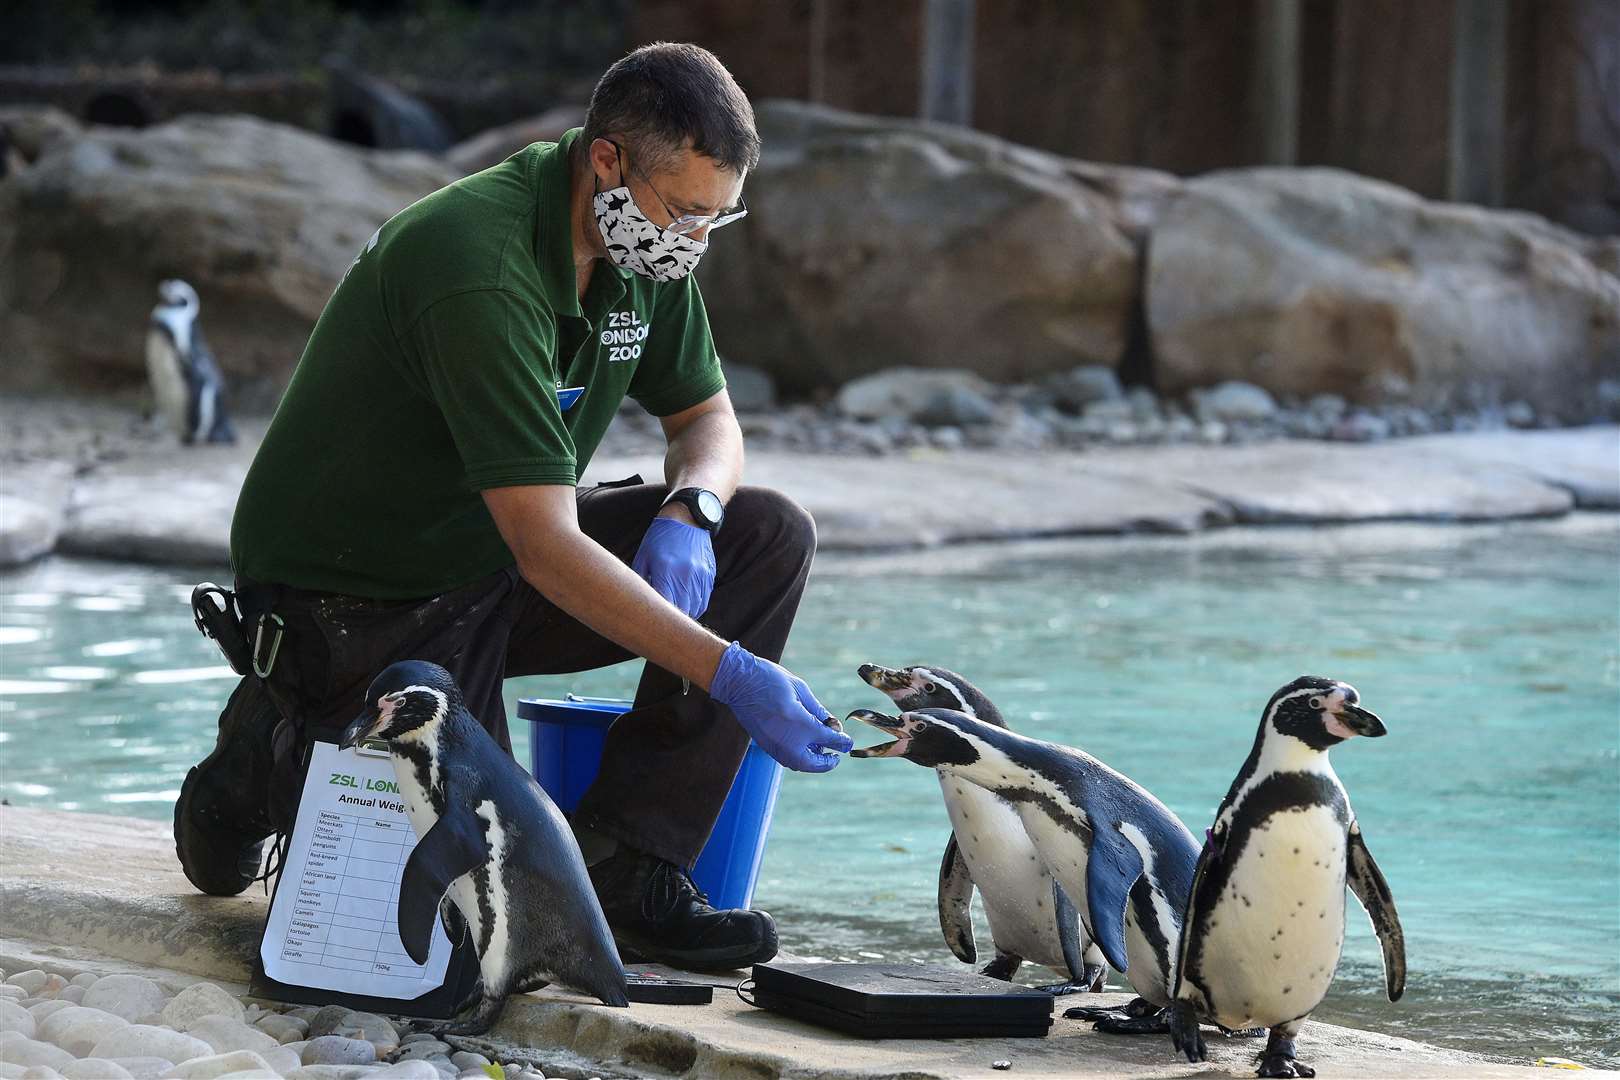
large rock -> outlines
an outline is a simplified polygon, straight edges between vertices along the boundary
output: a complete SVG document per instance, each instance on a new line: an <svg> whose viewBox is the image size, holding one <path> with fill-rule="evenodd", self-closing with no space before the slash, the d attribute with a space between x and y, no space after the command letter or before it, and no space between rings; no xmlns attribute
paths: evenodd
<svg viewBox="0 0 1620 1080"><path fill-rule="evenodd" d="M1620 372L1620 279L1598 266L1594 244L1531 215L1427 202L1402 189L1335 170L1250 169L1216 173L1190 182L1163 213L1152 235L1147 281L1147 310L1158 389L1171 394L1229 379L1249 381L1277 395L1299 398L1330 391L1358 403L1407 402L1433 408L1470 408L1523 399L1543 413L1585 418L1591 388L1602 374Z"/></svg>
<svg viewBox="0 0 1620 1080"><path fill-rule="evenodd" d="M863 116L798 103L770 101L757 109L765 156L744 187L751 215L710 238L713 248L699 265L705 299L721 346L762 365L790 392L832 385L891 366L964 367L999 380L1023 379L1092 362L1116 365L1124 350L1131 307L1137 292L1138 248L1116 222L1116 210L1096 187L1072 176L1064 159L964 129L907 120Z"/></svg>
<svg viewBox="0 0 1620 1080"><path fill-rule="evenodd" d="M238 399L266 400L291 370L329 294L369 235L395 211L455 178L443 164L419 153L360 150L286 126L242 116L193 116L141 130L98 127L46 143L36 162L0 183L0 337L7 355L0 376L7 388L91 387L134 383L144 379L144 333L159 279L181 276L201 294L201 323L223 367L238 382Z"/></svg>
<svg viewBox="0 0 1620 1080"><path fill-rule="evenodd" d="M443 155L447 163L460 175L479 171L499 163L530 144L540 141L556 141L571 128L583 125L587 107L577 104L567 104L552 107L539 115L522 119L484 131L449 148Z"/></svg>

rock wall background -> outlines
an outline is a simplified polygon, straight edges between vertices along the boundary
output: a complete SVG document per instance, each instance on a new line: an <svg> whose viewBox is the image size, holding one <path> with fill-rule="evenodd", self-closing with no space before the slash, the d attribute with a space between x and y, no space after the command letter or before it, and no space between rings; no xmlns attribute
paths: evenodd
<svg viewBox="0 0 1620 1080"><path fill-rule="evenodd" d="M1527 403L1542 422L1578 422L1603 413L1600 384L1620 377L1620 238L1585 238L1530 214L1431 202L1388 184L1326 169L1231 169L1188 180L1153 171L1075 161L964 129L772 100L757 105L766 156L746 187L752 214L718 235L699 272L718 340L727 358L761 368L790 396L814 397L888 368L959 369L997 384L1030 383L1092 364L1169 397L1239 379L1290 403L1329 393L1350 403L1457 410ZM0 112L11 145L0 197L0 388L107 390L141 385L143 331L158 279L180 275L200 290L205 329L246 405L267 409L286 380L331 289L368 235L391 214L472 166L531 136L524 126L443 155L364 150L253 117L191 116L142 130L81 126L54 112L14 108Z"/></svg>

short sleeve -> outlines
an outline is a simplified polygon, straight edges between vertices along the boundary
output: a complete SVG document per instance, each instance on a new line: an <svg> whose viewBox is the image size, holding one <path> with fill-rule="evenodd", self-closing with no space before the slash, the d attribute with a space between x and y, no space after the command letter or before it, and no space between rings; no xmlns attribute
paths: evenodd
<svg viewBox="0 0 1620 1080"><path fill-rule="evenodd" d="M504 289L479 289L447 296L428 307L405 333L404 345L446 421L462 461L466 481L473 490L529 484L576 484L574 445L564 425L556 396L555 327L529 300Z"/></svg>
<svg viewBox="0 0 1620 1080"><path fill-rule="evenodd" d="M659 293L647 346L627 392L655 417L675 414L704 401L724 389L726 383L712 339L706 311L695 279L690 276L664 286Z"/></svg>

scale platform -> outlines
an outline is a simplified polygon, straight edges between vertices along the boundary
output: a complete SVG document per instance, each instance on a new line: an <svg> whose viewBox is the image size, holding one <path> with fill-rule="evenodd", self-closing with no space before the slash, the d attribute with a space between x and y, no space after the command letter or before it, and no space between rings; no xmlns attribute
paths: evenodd
<svg viewBox="0 0 1620 1080"><path fill-rule="evenodd" d="M759 1007L861 1037L896 1038L1045 1037L1053 1023L1054 998L1050 994L965 971L911 964L849 963L768 964L753 966L752 1002Z"/></svg>

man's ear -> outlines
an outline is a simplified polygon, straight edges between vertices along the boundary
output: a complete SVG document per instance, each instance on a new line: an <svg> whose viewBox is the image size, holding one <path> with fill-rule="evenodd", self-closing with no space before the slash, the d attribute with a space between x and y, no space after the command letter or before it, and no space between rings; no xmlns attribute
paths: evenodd
<svg viewBox="0 0 1620 1080"><path fill-rule="evenodd" d="M598 138L593 140L588 150L588 156L594 173L604 191L623 184L619 151L612 142L604 138Z"/></svg>

